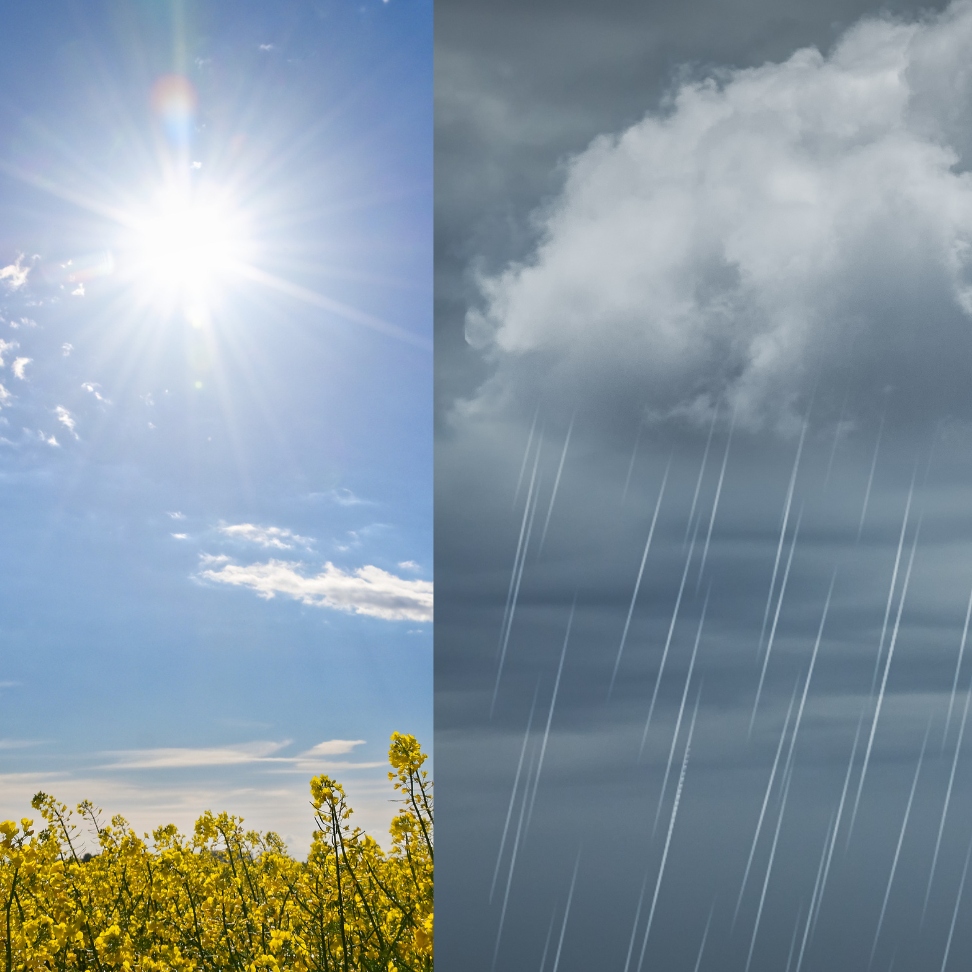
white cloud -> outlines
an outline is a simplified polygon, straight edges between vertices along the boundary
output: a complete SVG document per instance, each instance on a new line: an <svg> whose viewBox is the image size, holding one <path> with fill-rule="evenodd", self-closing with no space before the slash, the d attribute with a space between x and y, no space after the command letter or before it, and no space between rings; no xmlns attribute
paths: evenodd
<svg viewBox="0 0 972 972"><path fill-rule="evenodd" d="M0 281L4 281L9 290L15 290L21 288L26 282L31 267L22 267L23 255L20 255L14 264L8 265L0 269Z"/></svg>
<svg viewBox="0 0 972 972"><path fill-rule="evenodd" d="M259 51L267 52L271 51L275 49L275 45L271 43L264 44L259 44Z"/></svg>
<svg viewBox="0 0 972 972"><path fill-rule="evenodd" d="M176 511L167 511L167 515L174 520L183 520L187 517L182 512Z"/></svg>
<svg viewBox="0 0 972 972"><path fill-rule="evenodd" d="M106 404L111 404L109 400L102 395L100 391L100 384L93 382L83 382L81 386L82 389L94 395L97 400Z"/></svg>
<svg viewBox="0 0 972 972"><path fill-rule="evenodd" d="M415 560L407 560L397 563L400 569L412 571L420 571L421 567Z"/></svg>
<svg viewBox="0 0 972 972"><path fill-rule="evenodd" d="M349 753L356 747L364 744L366 740L351 740L333 739L321 742L302 753L301 758L308 758L322 756L343 755Z"/></svg>
<svg viewBox="0 0 972 972"><path fill-rule="evenodd" d="M268 527L247 523L232 525L224 525L219 527L220 532L229 537L258 545L263 547L286 550L293 549L297 546L307 547L313 544L313 539L295 534L289 529L270 526Z"/></svg>
<svg viewBox="0 0 972 972"><path fill-rule="evenodd" d="M171 533L170 536L176 539L181 540L188 540L188 534L184 533Z"/></svg>
<svg viewBox="0 0 972 972"><path fill-rule="evenodd" d="M356 762L336 761L328 757L345 755L365 741L336 739L325 741L295 756L280 756L281 751L291 744L289 740L279 742L263 741L217 747L189 747L155 748L115 751L102 754L111 760L97 768L115 771L158 769L180 770L202 767L227 767L262 764L266 769L277 772L294 772L307 775L329 769L370 769L387 766L387 761Z"/></svg>
<svg viewBox="0 0 972 972"><path fill-rule="evenodd" d="M74 349L73 345L69 343L64 343L61 347L62 353L65 357L69 356Z"/></svg>
<svg viewBox="0 0 972 972"><path fill-rule="evenodd" d="M78 296L85 296L85 291L83 282L78 284L78 285L75 289L71 291L71 295Z"/></svg>
<svg viewBox="0 0 972 972"><path fill-rule="evenodd" d="M323 498L342 506L372 505L371 501L360 498L349 489L344 487L338 487L330 490L324 493L313 493L309 495L313 498Z"/></svg>
<svg viewBox="0 0 972 972"><path fill-rule="evenodd" d="M29 801L39 789L51 793L71 807L84 799L91 799L109 815L122 814L139 835L167 823L175 823L183 833L192 833L193 824L205 809L225 810L244 817L248 828L277 831L288 843L292 854L306 855L315 826L308 803L307 775L277 775L275 763L263 761L234 763L222 768L171 767L164 773L122 769L98 770L73 754L60 760L60 766L47 772L0 773L0 819L18 819L26 815L34 817ZM357 822L386 846L389 841L387 829L397 807L395 795L383 772L377 768L374 773L343 777ZM97 851L86 831L79 835L82 849ZM138 762L137 755L130 753L133 762ZM310 772L322 772L319 766Z"/></svg>
<svg viewBox="0 0 972 972"><path fill-rule="evenodd" d="M258 741L234 746L203 748L160 748L117 751L105 754L113 758L111 762L101 768L108 769L149 769L236 765L262 761L287 746L289 742Z"/></svg>
<svg viewBox="0 0 972 972"><path fill-rule="evenodd" d="M203 553L199 555L201 566L208 566L229 563L232 559L226 555L212 555Z"/></svg>
<svg viewBox="0 0 972 972"><path fill-rule="evenodd" d="M25 380L25 369L27 364L31 363L33 359L26 357L19 357L14 360L11 367L14 374L19 380Z"/></svg>
<svg viewBox="0 0 972 972"><path fill-rule="evenodd" d="M12 400L13 396L1 383L0 386L0 409L6 405Z"/></svg>
<svg viewBox="0 0 972 972"><path fill-rule="evenodd" d="M749 424L777 423L821 372L833 374L853 363L883 387L890 373L917 388L939 390L941 363L950 368L955 399L967 399L955 348L970 330L972 295L972 2L960 0L940 15L910 25L886 19L865 21L847 32L828 56L806 48L782 63L724 72L717 79L682 85L664 113L651 115L617 135L601 136L565 165L563 190L537 217L539 241L530 257L480 281L484 304L467 315L467 338L492 356L497 371L476 404L485 407L525 387L560 398L603 400L621 392L663 414L687 410L700 414L727 398Z"/></svg>
<svg viewBox="0 0 972 972"><path fill-rule="evenodd" d="M348 573L327 562L319 573L309 576L300 573L303 564L271 560L269 562L246 565L225 564L218 569L202 570L199 576L214 582L249 588L268 600L278 594L289 596L306 604L391 620L433 621L433 586L431 582L403 579L374 566L364 566Z"/></svg>
<svg viewBox="0 0 972 972"><path fill-rule="evenodd" d="M59 422L65 426L77 440L78 436L75 430L76 425L76 421L68 410L62 406L59 405L54 408Z"/></svg>
<svg viewBox="0 0 972 972"><path fill-rule="evenodd" d="M17 349L19 346L17 342L10 342L0 339L0 367L5 367L4 355L9 351Z"/></svg>

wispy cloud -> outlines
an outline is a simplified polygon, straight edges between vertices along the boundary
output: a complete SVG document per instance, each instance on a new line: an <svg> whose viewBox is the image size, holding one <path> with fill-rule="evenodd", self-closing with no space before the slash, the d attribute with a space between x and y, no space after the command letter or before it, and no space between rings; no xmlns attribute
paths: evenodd
<svg viewBox="0 0 972 972"><path fill-rule="evenodd" d="M93 382L83 382L81 386L82 389L94 395L97 400L106 404L110 404L109 400L102 395L100 390L101 388L100 384Z"/></svg>
<svg viewBox="0 0 972 972"><path fill-rule="evenodd" d="M14 360L11 367L14 374L19 380L25 380L25 368L33 359L26 357L19 357Z"/></svg>
<svg viewBox="0 0 972 972"><path fill-rule="evenodd" d="M372 501L367 500L358 496L351 490L344 487L329 490L325 492L317 492L309 494L308 498L315 500L322 499L344 506L373 505Z"/></svg>
<svg viewBox="0 0 972 972"><path fill-rule="evenodd" d="M334 739L324 741L318 744L301 754L302 759L317 756L343 755L350 752L356 747L364 744L366 740L353 740Z"/></svg>
<svg viewBox="0 0 972 972"><path fill-rule="evenodd" d="M189 536L185 533L170 533L171 537L180 540L187 540Z"/></svg>
<svg viewBox="0 0 972 972"><path fill-rule="evenodd" d="M289 745L289 741L258 741L254 742L221 747L199 748L158 748L114 751L104 754L112 760L100 768L113 770L136 769L188 768L195 767L237 765L262 761Z"/></svg>
<svg viewBox="0 0 972 972"><path fill-rule="evenodd" d="M407 580L370 565L346 572L328 562L320 572L308 576L300 572L304 564L272 560L266 563L258 563L244 566L228 563L217 569L203 569L198 576L213 582L248 588L267 600L280 593L309 605L385 619L431 622L433 618L433 586L431 582L419 580Z"/></svg>
<svg viewBox="0 0 972 972"><path fill-rule="evenodd" d="M228 537L268 548L287 550L293 549L297 546L307 547L313 544L313 540L296 534L289 529L270 526L263 526L247 523L220 526L219 531Z"/></svg>
<svg viewBox="0 0 972 972"><path fill-rule="evenodd" d="M1 383L0 386L0 409L6 405L12 400L13 396Z"/></svg>
<svg viewBox="0 0 972 972"><path fill-rule="evenodd" d="M421 567L415 560L406 560L398 563L400 569L412 571L420 571Z"/></svg>
<svg viewBox="0 0 972 972"><path fill-rule="evenodd" d="M17 349L19 346L17 342L10 342L0 339L0 367L5 367L4 355L9 351Z"/></svg>
<svg viewBox="0 0 972 972"><path fill-rule="evenodd" d="M70 412L64 407L59 405L54 408L59 422L65 426L77 440L78 436L75 430L76 422Z"/></svg>
<svg viewBox="0 0 972 972"><path fill-rule="evenodd" d="M188 769L199 767L232 766L248 764L272 764L277 769L311 772L328 766L359 769L380 767L386 765L384 761L362 762L333 761L329 757L346 755L355 748L364 744L365 740L332 739L324 741L293 756L283 756L280 752L291 745L291 741L262 741L215 747L174 747L111 751L101 754L110 760L98 768L114 770L151 769ZM33 743L11 743L11 747L29 745Z"/></svg>
<svg viewBox="0 0 972 972"><path fill-rule="evenodd" d="M192 833L193 824L203 810L229 810L244 817L248 826L258 830L274 829L287 841L293 853L306 854L314 824L307 802L307 779L317 773L332 772L345 782L357 821L382 842L397 805L386 777L387 761L347 762L341 758L362 743L358 740L328 740L292 755L284 755L294 743L286 740L262 740L191 747L164 747L91 752L52 753L49 740L0 739L9 768L31 765L32 772L0 772L0 820L30 815L30 798L41 788L71 806L83 799L92 799L110 814L121 813L138 833L146 833L164 823L175 823L184 832ZM40 751L44 756L43 770L36 765ZM82 837L86 850L96 850ZM44 745L43 751L29 748Z"/></svg>
<svg viewBox="0 0 972 972"><path fill-rule="evenodd" d="M23 749L34 747L42 744L42 740L0 739L0 749L5 751Z"/></svg>
<svg viewBox="0 0 972 972"><path fill-rule="evenodd" d="M74 349L73 345L69 343L64 343L61 347L62 353L65 357L69 356Z"/></svg>
<svg viewBox="0 0 972 972"><path fill-rule="evenodd" d="M184 520L186 515L181 512L177 511L167 511L167 515L174 520Z"/></svg>

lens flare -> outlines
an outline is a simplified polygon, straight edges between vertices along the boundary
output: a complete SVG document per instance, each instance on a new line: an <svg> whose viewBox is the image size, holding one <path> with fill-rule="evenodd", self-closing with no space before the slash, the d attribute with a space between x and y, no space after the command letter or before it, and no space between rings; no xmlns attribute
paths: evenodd
<svg viewBox="0 0 972 972"><path fill-rule="evenodd" d="M167 135L171 141L181 144L187 143L191 137L197 102L197 95L195 89L189 80L180 75L171 74L160 77L153 86L151 92L151 104L154 112L160 120Z"/></svg>

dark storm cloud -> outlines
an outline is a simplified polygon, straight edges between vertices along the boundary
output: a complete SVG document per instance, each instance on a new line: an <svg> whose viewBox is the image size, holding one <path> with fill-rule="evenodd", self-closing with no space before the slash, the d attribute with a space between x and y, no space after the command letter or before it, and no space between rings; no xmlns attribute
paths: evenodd
<svg viewBox="0 0 972 972"><path fill-rule="evenodd" d="M464 313L477 296L471 271L478 268L494 272L527 253L537 234L528 215L562 183L558 165L566 155L582 151L596 136L621 131L640 120L680 78L704 77L714 66L752 67L788 58L796 49L812 45L826 52L845 29L864 15L887 11L907 16L945 5L837 0L819 3L697 2L693 4L622 2L592 4L586 0L488 4L472 0L446 0L436 10L436 287L437 413L441 419L456 396L463 397L486 375L477 355L469 354L463 335Z"/></svg>
<svg viewBox="0 0 972 972"><path fill-rule="evenodd" d="M861 15L882 12L869 4L701 6L441 3L438 8L437 163L436 753L441 817L437 959L443 969L551 969L561 940L558 972L599 968L635 971L656 881L660 890L643 968L693 969L714 901L702 969L745 970L793 969L805 935L804 969L866 969L927 726L932 728L875 952L875 968L940 968L969 836L967 755L959 759L925 922L918 927L970 675L964 664L954 703L951 696L972 576L972 441L966 392L970 325L966 290L969 6L954 6L944 20L905 5L848 32ZM733 913L791 698L800 736L785 741L735 927ZM702 692L677 815L673 801L697 692ZM957 965L972 953L965 908L949 948ZM817 882L839 806L840 824L822 897ZM643 555L662 481L666 485L649 556ZM869 763L849 844L850 823L866 750ZM691 683L692 652L706 595L709 599ZM610 700L607 694L629 612L631 619ZM579 849L578 885L565 923L568 889ZM771 632L773 641L755 718L754 705ZM878 722L874 708L893 639ZM509 879L499 952L492 964Z"/></svg>
<svg viewBox="0 0 972 972"><path fill-rule="evenodd" d="M879 399L888 385L909 401L968 415L967 368L972 354L972 192L967 170L972 91L962 70L972 52L972 5L961 4L922 24L867 20L842 36L828 57L806 47L782 63L735 71L677 88L665 113L650 115L617 136L602 136L566 164L563 189L534 218L541 240L525 260L479 280L483 307L467 313L466 338L496 362L496 372L480 398L536 397L537 385L555 405L608 404L613 421L628 399L662 416L682 412L704 420L724 398L744 424L796 427L810 389L823 378L825 391L851 383L857 399Z"/></svg>

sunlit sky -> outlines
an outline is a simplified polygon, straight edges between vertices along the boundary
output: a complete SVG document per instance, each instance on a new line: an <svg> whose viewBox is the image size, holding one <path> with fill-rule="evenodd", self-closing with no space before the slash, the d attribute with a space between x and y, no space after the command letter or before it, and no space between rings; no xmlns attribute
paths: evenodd
<svg viewBox="0 0 972 972"><path fill-rule="evenodd" d="M413 732L431 746L431 3L426 0L194 3L152 2L18 5L6 9L0 47L0 441L0 817L21 817L40 788L71 804L85 797L145 830L171 820L186 828L206 808L242 814L251 826L276 829L299 851L310 839L307 779L325 770L345 782L360 824L379 831L392 811L384 764L391 731Z"/></svg>

